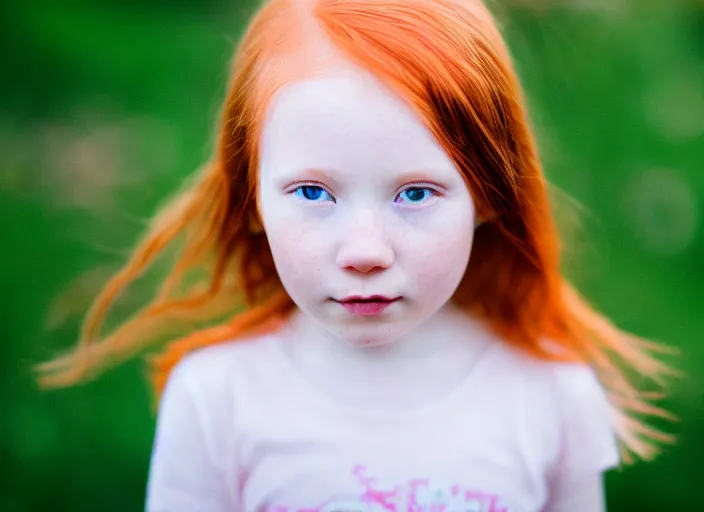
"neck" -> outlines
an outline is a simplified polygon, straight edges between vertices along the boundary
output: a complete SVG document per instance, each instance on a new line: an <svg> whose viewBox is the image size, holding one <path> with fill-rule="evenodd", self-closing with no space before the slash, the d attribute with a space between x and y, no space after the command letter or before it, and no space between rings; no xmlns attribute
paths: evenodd
<svg viewBox="0 0 704 512"><path fill-rule="evenodd" d="M480 355L491 342L491 337L486 328L477 320L447 304L411 334L394 342L374 347L355 346L330 334L325 328L304 313L297 310L281 331L282 347L294 364L314 383L341 400L353 404L375 405L385 408L401 405L406 407L438 397L453 388L465 378Z"/></svg>

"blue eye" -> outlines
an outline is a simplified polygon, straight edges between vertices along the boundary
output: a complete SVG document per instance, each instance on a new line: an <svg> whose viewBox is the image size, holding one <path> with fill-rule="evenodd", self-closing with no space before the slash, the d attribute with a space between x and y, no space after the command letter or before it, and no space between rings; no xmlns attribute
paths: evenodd
<svg viewBox="0 0 704 512"><path fill-rule="evenodd" d="M425 187L411 187L404 190L399 194L398 198L400 198L402 202L407 202L413 204L417 204L421 203L434 196L435 192L433 189ZM395 202L399 202L398 200Z"/></svg>
<svg viewBox="0 0 704 512"><path fill-rule="evenodd" d="M299 197L306 200L311 201L319 202L328 200L334 202L334 200L330 194L321 187L312 185L304 185L296 188L293 192Z"/></svg>

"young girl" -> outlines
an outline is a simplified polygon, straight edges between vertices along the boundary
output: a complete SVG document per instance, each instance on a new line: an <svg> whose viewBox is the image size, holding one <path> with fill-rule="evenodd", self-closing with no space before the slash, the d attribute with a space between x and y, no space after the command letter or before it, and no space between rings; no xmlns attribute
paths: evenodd
<svg viewBox="0 0 704 512"><path fill-rule="evenodd" d="M133 356L162 336L187 328L192 334L169 345L155 361L154 384L161 398L148 487L147 511L537 511L591 512L603 510L602 472L619 464L619 454L651 457L665 437L638 418L642 414L667 416L632 385L621 365L657 381L668 369L651 354L658 347L621 331L591 309L560 274L560 249L546 193L546 184L509 54L489 12L478 0L270 0L253 19L236 55L216 152L196 182L165 209L124 269L108 284L90 312L76 351L41 367L44 386L72 385L108 364ZM98 331L113 299L176 240L183 240L182 252L153 301L137 316L102 340Z"/></svg>

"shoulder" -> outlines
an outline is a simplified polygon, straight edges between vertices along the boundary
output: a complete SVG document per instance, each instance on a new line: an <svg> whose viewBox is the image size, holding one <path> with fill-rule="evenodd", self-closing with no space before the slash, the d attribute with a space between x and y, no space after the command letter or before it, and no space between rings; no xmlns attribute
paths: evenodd
<svg viewBox="0 0 704 512"><path fill-rule="evenodd" d="M560 470L570 474L608 469L618 464L618 451L615 427L615 409L610 402L607 392L594 369L587 364L559 362L539 359L506 346L504 357L517 377L516 386L521 386L530 411L541 417L542 428L547 428L546 422L550 422L554 428L547 429L555 434L559 452Z"/></svg>
<svg viewBox="0 0 704 512"><path fill-rule="evenodd" d="M147 510L224 510L223 506L235 492L231 484L234 480L233 472L237 467L237 448L238 438L237 421L238 409L234 395L236 384L234 378L257 350L257 340L234 340L196 350L183 357L171 371L160 400L150 466L147 501Z"/></svg>
<svg viewBox="0 0 704 512"><path fill-rule="evenodd" d="M192 351L183 357L174 368L174 372L186 377L190 380L216 380L232 373L235 369L257 363L262 357L265 351L268 340L268 336L260 336L226 341Z"/></svg>
<svg viewBox="0 0 704 512"><path fill-rule="evenodd" d="M562 404L564 409L570 409L573 405L583 401L606 401L606 390L602 385L594 369L587 364L577 363L568 363L546 362L548 377L554 390L556 399Z"/></svg>
<svg viewBox="0 0 704 512"><path fill-rule="evenodd" d="M165 393L172 389L179 389L188 393L197 399L207 397L212 400L225 395L231 395L234 390L240 387L239 383L248 374L261 367L264 363L268 340L267 336L261 336L227 341L210 346L198 349L184 356L174 367L167 382Z"/></svg>
<svg viewBox="0 0 704 512"><path fill-rule="evenodd" d="M533 425L533 430L529 429L538 438L532 438L531 446L542 446L555 456L550 465L567 474L594 472L610 468L618 464L618 451L615 427L615 410L595 371L588 364L559 362L541 359L504 344L499 351L500 375L509 382L508 386L521 414L526 426Z"/></svg>
<svg viewBox="0 0 704 512"><path fill-rule="evenodd" d="M550 429L558 436L592 427L608 437L612 435L615 429L615 409L611 403L607 392L594 369L586 363L572 363L542 359L502 343L499 352L499 374L509 382L505 385L512 390L511 396L520 397L520 401L524 403L525 412L539 418L543 429L553 425Z"/></svg>
<svg viewBox="0 0 704 512"><path fill-rule="evenodd" d="M266 337L228 341L193 351L182 358L171 371L159 402L158 414L159 438L184 439L188 444L203 443L213 455L223 450L223 456L230 456L228 451L234 441L243 412L253 400L248 398L255 387L249 378L264 359Z"/></svg>
<svg viewBox="0 0 704 512"><path fill-rule="evenodd" d="M584 363L572 363L542 359L526 353L502 342L499 351L499 360L510 372L511 378L516 380L516 384L539 393L545 398L552 400L558 408L569 407L570 403L577 401L604 397L605 392L596 373L592 367Z"/></svg>

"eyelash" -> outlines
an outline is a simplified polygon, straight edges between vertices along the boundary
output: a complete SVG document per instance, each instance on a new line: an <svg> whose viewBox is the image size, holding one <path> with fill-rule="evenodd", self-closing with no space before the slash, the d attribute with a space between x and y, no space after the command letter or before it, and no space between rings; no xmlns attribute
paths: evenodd
<svg viewBox="0 0 704 512"><path fill-rule="evenodd" d="M440 192L436 189L423 183L416 184L412 184L406 187L399 192L394 200L395 205L399 203L398 198L401 194L410 190L426 190L430 192L431 197L435 197L440 195ZM336 202L333 196L326 188L319 184L315 183L303 183L288 191L288 194L294 194L306 187L317 188L328 194L332 198L332 202L336 204ZM324 202L303 198L301 198L309 202ZM412 204L420 204L426 201L422 201L417 203L409 203Z"/></svg>

